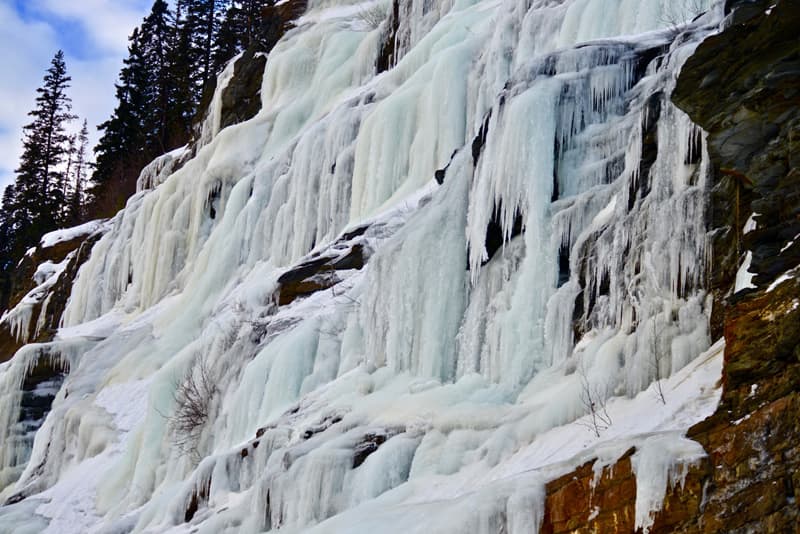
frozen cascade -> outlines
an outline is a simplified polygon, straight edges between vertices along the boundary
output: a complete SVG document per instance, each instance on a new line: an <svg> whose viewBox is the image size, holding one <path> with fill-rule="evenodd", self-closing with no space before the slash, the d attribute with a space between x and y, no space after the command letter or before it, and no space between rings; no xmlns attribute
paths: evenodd
<svg viewBox="0 0 800 534"><path fill-rule="evenodd" d="M34 434L41 424L42 420L33 420L20 410L25 396L39 397L54 394L62 384L54 382L34 384L36 389L24 387L26 380L39 365L50 366L55 369L65 372L76 362L76 345L55 346L46 344L30 344L25 346L15 355L14 359L0 366L0 436L0 496L7 497L8 490L22 473L30 456L34 439Z"/></svg>
<svg viewBox="0 0 800 534"><path fill-rule="evenodd" d="M58 264L54 264L48 261L38 266L33 278L37 285L32 289L11 309L4 312L0 318L0 324L5 323L14 337L21 342L26 344L29 340L31 323L36 305L42 304L33 334L38 335L46 316L47 306L52 295L48 293L56 283L74 254L70 254Z"/></svg>
<svg viewBox="0 0 800 534"><path fill-rule="evenodd" d="M390 19L374 30L361 20L360 10L391 3L312 0L306 13L269 54L262 86L262 111L247 122L219 130L219 95L233 69L223 71L197 153L172 174L169 156L146 170L141 189L116 216L78 273L55 346L69 361L69 374L34 442L22 455L8 435L0 435L0 458L20 479L2 494L32 495L22 503L66 495L66 474L91 468L93 476L73 483L69 493L85 510L80 528L45 503L36 514L50 521L47 532L188 532L262 532L270 530L344 532L369 530L459 532L536 531L542 518L543 483L586 458L594 442L578 425L565 446L546 446L586 412L583 384L618 407L653 397L653 380L679 389L709 345L705 275L705 136L668 100L676 74L697 43L719 25L722 8L707 1L704 17L686 10L679 28L663 28L673 4L659 0L469 0L404 2L396 14L394 67L377 75L374 68ZM278 307L283 277L326 257L340 259L358 247L367 265L334 269L332 286ZM202 424L181 447L174 440L175 390L187 375L210 378ZM19 383L34 349L26 346L0 373L0 398L6 415L19 413ZM686 428L665 415L652 417L626 434L611 427L599 440ZM716 401L700 396L691 413L702 418ZM652 498L636 516L644 526ZM0 519L18 518L12 506Z"/></svg>

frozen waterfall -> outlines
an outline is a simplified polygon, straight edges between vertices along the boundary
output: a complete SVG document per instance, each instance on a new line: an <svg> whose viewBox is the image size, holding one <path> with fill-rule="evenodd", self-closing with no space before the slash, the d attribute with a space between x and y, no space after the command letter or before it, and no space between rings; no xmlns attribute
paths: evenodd
<svg viewBox="0 0 800 534"><path fill-rule="evenodd" d="M465 532L537 532L541 518L544 483L613 443L620 451L656 432L677 440L688 425L715 409L720 357L709 336L706 279L707 157L703 132L669 101L678 71L702 38L718 30L722 8L710 2L655 0L407 0L396 12L393 68L377 74L375 66L390 20L372 29L359 13L389 1L311 0L307 12L269 54L261 90L262 111L246 122L219 130L219 111L212 106L196 156L171 173L177 153L150 168L142 189L113 220L78 273L57 339L43 348L28 346L0 370L0 415L19 413L20 384L38 349L63 362L69 373L33 443L0 425L0 498L21 494L28 498L0 511L0 521L21 532L186 532ZM175 443L176 390L187 375L208 383L205 416L188 449ZM281 305L277 297L289 276L323 260L338 267L317 272L320 289ZM575 422L586 419L586 391L607 407L614 422L596 436ZM671 463L654 451L640 463L666 479ZM656 442L678 457L690 448ZM663 404L652 391L654 380L668 392ZM357 251L365 266L345 264ZM232 73L221 74L220 92Z"/></svg>

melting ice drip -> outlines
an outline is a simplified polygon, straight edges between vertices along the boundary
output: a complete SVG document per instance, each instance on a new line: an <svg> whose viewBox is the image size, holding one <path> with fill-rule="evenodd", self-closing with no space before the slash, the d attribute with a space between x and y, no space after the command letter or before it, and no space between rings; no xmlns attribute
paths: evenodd
<svg viewBox="0 0 800 534"><path fill-rule="evenodd" d="M667 8L662 0L482 1L424 2L404 2L397 34L397 65L376 77L373 72L383 29L367 29L357 12L379 3L317 2L269 56L262 88L263 111L246 123L211 132L196 156L154 189L133 196L81 269L63 320L67 330L113 325L105 341L86 338L67 383L71 395L60 395L34 446L32 459L13 491L47 488L89 456L110 458L94 487L85 522L159 532L191 520L204 532L259 532L277 528L364 531L372 524L401 531L513 531L538 528L543 477L510 461L545 432L583 416L582 383L596 387L601 397L635 394L682 368L709 346L704 280L706 159L703 136L669 101L677 70L720 17L716 8L682 32L659 31ZM218 390L196 445L200 465L175 447L170 428L175 380L204 360ZM338 285L276 310L273 298L281 273L308 255L337 255L357 244L371 256L365 269L340 271ZM121 425L93 401L106 387L146 379L150 396L127 399L133 414Z"/></svg>

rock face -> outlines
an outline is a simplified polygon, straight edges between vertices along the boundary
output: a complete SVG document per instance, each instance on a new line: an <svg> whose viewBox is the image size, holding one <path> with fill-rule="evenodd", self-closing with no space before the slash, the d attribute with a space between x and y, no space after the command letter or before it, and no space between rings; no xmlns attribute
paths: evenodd
<svg viewBox="0 0 800 534"><path fill-rule="evenodd" d="M596 478L594 470L595 460L588 462L572 472L546 484L545 514L540 534L563 534L575 532L592 532L596 533L617 532L635 532L637 484L630 462L636 448L632 448L613 465L604 467ZM668 488L661 512L656 515L651 532L677 532L688 518L695 517L702 503L705 478L709 471L709 462L705 461L688 473L682 485Z"/></svg>
<svg viewBox="0 0 800 534"><path fill-rule="evenodd" d="M707 482L706 504L698 517L688 521L684 530L699 532L795 532L800 516L797 505L800 494L800 338L800 282L793 278L770 292L761 291L747 296L729 308L725 322L726 351L723 375L724 387L722 400L716 415L690 429L689 436L701 443L709 454L712 470Z"/></svg>
<svg viewBox="0 0 800 534"><path fill-rule="evenodd" d="M9 305L9 309L13 308L31 291L37 286L34 276L38 266L46 262L57 264L63 262L72 254L64 271L57 280L38 301L33 307L31 314L32 319L27 323L27 342L44 342L52 340L69 297L73 282L80 266L87 260L93 245L102 235L98 233L89 236L80 235L72 239L61 241L49 247L38 247L30 255L26 255L14 273L13 292ZM0 362L8 361L23 344L22 336L14 335L8 321L0 322ZM42 320L38 321L45 301L47 305Z"/></svg>
<svg viewBox="0 0 800 534"><path fill-rule="evenodd" d="M729 2L732 24L727 30L708 39L686 63L673 96L674 101L709 133L708 148L717 170L717 191L727 198L713 208L717 218L714 222L721 236L732 232L733 244L718 239L714 252L716 258L727 259L724 248L741 253L752 250L751 272L757 273L754 282L757 287L765 287L777 276L800 263L800 199L800 44L796 34L800 23L800 4L786 0L777 2ZM755 213L756 230L742 234L742 229L750 213ZM739 263L725 261L726 268L719 274L721 283Z"/></svg>
<svg viewBox="0 0 800 534"><path fill-rule="evenodd" d="M712 320L713 335L724 335L726 343L722 398L717 413L690 429L687 436L702 444L709 457L690 469L682 487L670 488L650 532L742 533L747 532L798 532L800 489L800 236L800 44L800 4L794 1L731 1L725 7L732 23L726 30L706 40L685 64L672 99L708 132L708 145L715 179L711 210L713 265L710 275L715 304ZM548 484L543 532L634 532L636 482L630 468L630 451L595 481L592 461ZM749 272L755 274L752 288L734 292L735 274L747 255L752 256ZM743 230L751 212L757 227L752 231Z"/></svg>
<svg viewBox="0 0 800 534"><path fill-rule="evenodd" d="M341 281L336 271L355 270L363 268L369 256L370 251L361 237L368 227L362 227L346 234L334 245L333 250L338 251L339 255L330 255L314 256L294 267L279 277L276 299L279 306L285 306L297 299L308 296L319 291L331 288Z"/></svg>
<svg viewBox="0 0 800 534"><path fill-rule="evenodd" d="M771 2L729 2L733 24L724 32L708 39L686 63L674 98L708 133L709 149L720 186L734 192L734 232L737 252L751 251L754 289L720 295L723 300L720 311L726 342L723 398L716 414L690 430L689 436L700 442L709 454L712 471L709 477L705 506L698 517L686 523L686 530L704 532L790 532L797 529L800 491L800 321L800 283L797 279L800 251L800 177L797 141L800 137L800 40L796 39L800 21L800 4L792 1ZM755 213L756 229L742 235L738 233L749 213ZM722 251L715 247L721 258L734 256L734 250ZM794 279L775 280L786 272Z"/></svg>
<svg viewBox="0 0 800 534"><path fill-rule="evenodd" d="M572 532L582 527L592 532L633 532L635 522L635 507L636 481L631 469L630 457L634 451L630 450L618 461L613 471L605 467L598 482L594 483L594 461L588 462L572 472L548 483L546 489L545 514L541 530L541 534L558 534Z"/></svg>
<svg viewBox="0 0 800 534"><path fill-rule="evenodd" d="M237 60L234 66L234 74L231 81L222 92L221 127L222 128L248 120L256 115L261 108L261 100L260 93L264 70L266 63L266 55L257 53L255 48L250 48Z"/></svg>
<svg viewBox="0 0 800 534"><path fill-rule="evenodd" d="M400 20L400 0L393 0L390 9L388 19L385 23L380 52L376 65L376 69L378 73L386 71L393 67L396 62L396 43Z"/></svg>

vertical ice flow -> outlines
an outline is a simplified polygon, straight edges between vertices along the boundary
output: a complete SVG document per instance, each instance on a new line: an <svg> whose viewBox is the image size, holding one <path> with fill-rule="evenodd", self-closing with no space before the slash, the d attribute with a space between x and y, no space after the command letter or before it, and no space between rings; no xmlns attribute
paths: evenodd
<svg viewBox="0 0 800 534"><path fill-rule="evenodd" d="M69 353L69 375L31 449L0 433L0 455L5 480L20 479L5 492L57 490L64 474L85 464L87 458L109 458L108 468L87 491L90 515L110 531L179 532L188 521L201 532L262 532L276 529L345 532L371 527L414 533L432 524L441 532L537 531L541 515L543 485L556 468L530 468L520 459L542 439L585 414L580 385L587 382L600 397L632 397L679 371L709 346L705 270L706 153L704 135L669 100L679 67L722 17L718 5L651 0L466 0L401 2L392 69L376 75L375 64L388 24L365 25L363 10L390 9L390 1L314 0L305 15L268 56L261 92L263 110L248 122L220 129L217 94L196 155L167 177L155 165L141 181L149 186L130 199L80 270L63 318L64 332L103 327L103 335L55 340L53 352ZM364 251L365 267L337 270L335 285L278 308L275 297L283 273L304 261L345 255L356 244ZM189 453L176 446L172 428L177 382L203 365L215 385ZM133 380L146 380L148 393L136 399L143 413L132 428L119 427L97 398L103 390ZM34 349L26 348L0 370L0 396L4 417L19 413L19 388ZM655 506L656 487L641 508ZM696 21L690 6L709 10ZM572 461L556 450L553 463ZM68 527L55 516L50 530Z"/></svg>

